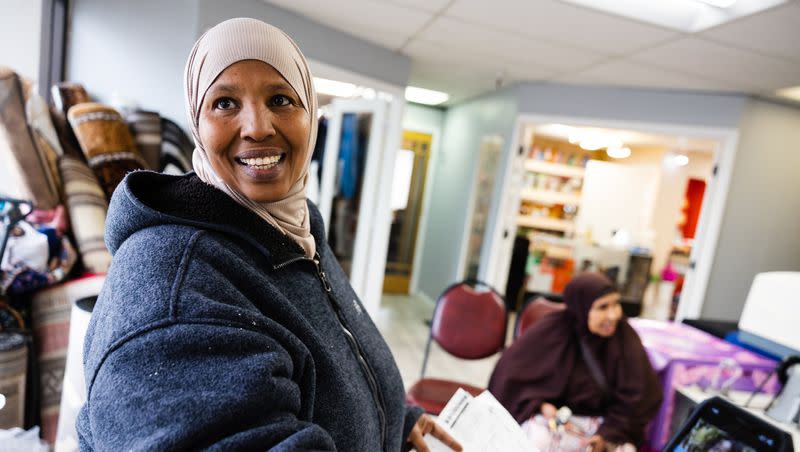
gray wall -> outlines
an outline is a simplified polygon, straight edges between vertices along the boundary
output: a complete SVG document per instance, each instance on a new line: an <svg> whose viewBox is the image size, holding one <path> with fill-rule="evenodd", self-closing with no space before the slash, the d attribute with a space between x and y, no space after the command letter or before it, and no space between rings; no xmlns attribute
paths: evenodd
<svg viewBox="0 0 800 452"><path fill-rule="evenodd" d="M294 39L307 57L325 63L404 87L406 86L410 72L410 59L406 56L353 37L347 34L285 10L268 4L260 0L199 0L198 26L201 33L212 26L226 19L238 17L251 17L263 20L280 28Z"/></svg>
<svg viewBox="0 0 800 452"><path fill-rule="evenodd" d="M73 0L66 60L66 78L83 84L93 98L104 103L110 103L114 95L135 101L142 108L155 111L185 126L185 118L182 82L184 66L196 36L196 0L175 0L167 2L155 0L117 1L93 0Z"/></svg>
<svg viewBox="0 0 800 452"><path fill-rule="evenodd" d="M40 66L40 44L42 33L42 0L1 0L0 5L0 66L7 66L14 70L17 74L34 82L38 81Z"/></svg>
<svg viewBox="0 0 800 452"><path fill-rule="evenodd" d="M629 88L599 87L542 83L527 83L520 86L520 112L528 113L586 117L591 118L646 122L736 128L746 99L739 95L688 93L676 91L650 90Z"/></svg>
<svg viewBox="0 0 800 452"><path fill-rule="evenodd" d="M458 265L467 220L469 198L473 186L477 159L481 138L487 135L499 135L505 139L504 147L510 146L513 126L517 115L517 96L515 88L508 88L490 96L483 97L448 108L445 118L442 141L432 179L429 183L431 197L420 265L419 290L427 296L435 299L444 288L460 277Z"/></svg>
<svg viewBox="0 0 800 452"><path fill-rule="evenodd" d="M788 107L752 99L747 104L741 119L739 145L713 266L711 272L702 313L702 317L735 321L739 319L748 292L754 276L758 273L768 271L800 271L800 178L797 173L800 166L800 109Z"/></svg>
<svg viewBox="0 0 800 452"><path fill-rule="evenodd" d="M296 40L307 56L322 62L401 86L406 85L410 71L410 60L405 56L372 44L257 0L174 0L170 1L144 0L109 1L99 0L74 0L71 13L71 24L66 61L66 79L83 83L93 98L101 102L110 103L114 95L134 101L145 109L154 110L186 127L182 81L185 62L195 41L205 29L228 18L246 16L262 19L283 29Z"/></svg>

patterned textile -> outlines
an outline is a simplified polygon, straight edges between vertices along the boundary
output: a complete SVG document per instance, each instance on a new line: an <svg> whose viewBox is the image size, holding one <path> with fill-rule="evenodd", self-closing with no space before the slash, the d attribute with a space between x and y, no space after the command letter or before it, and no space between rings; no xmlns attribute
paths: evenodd
<svg viewBox="0 0 800 452"><path fill-rule="evenodd" d="M26 104L26 117L37 147L46 162L47 177L52 180L55 185L59 198L60 203L63 199L63 194L61 191L61 184L60 175L58 169L58 159L63 153L58 137L52 122L47 104L43 97L34 93L28 100Z"/></svg>
<svg viewBox="0 0 800 452"><path fill-rule="evenodd" d="M45 440L52 444L56 435L60 403L69 338L70 314L74 301L89 296L97 295L105 279L104 275L91 275L37 292L32 299L32 320L34 336L36 344L40 375L42 436Z"/></svg>
<svg viewBox="0 0 800 452"><path fill-rule="evenodd" d="M10 429L14 427L24 428L27 367L27 360L28 354L24 338L21 334L5 333L0 333L0 394L5 395L5 407L0 410L0 429Z"/></svg>
<svg viewBox="0 0 800 452"><path fill-rule="evenodd" d="M599 417L572 416L566 426L552 430L548 420L541 415L537 415L523 423L521 427L531 442L538 450L545 451L574 452L585 452L587 442L597 431L603 419ZM606 450L612 450L616 452L635 452L636 448L631 444L616 445L608 444Z"/></svg>
<svg viewBox="0 0 800 452"><path fill-rule="evenodd" d="M94 174L88 166L80 160L66 154L60 161L60 166L64 187L65 196L73 232L84 267L88 271L94 273L106 273L111 262L111 256L106 247L104 240L105 219L108 207L103 190Z"/></svg>
<svg viewBox="0 0 800 452"><path fill-rule="evenodd" d="M114 190L127 173L139 169L145 169L147 165L138 150L128 127L118 112L110 107L95 103L83 103L70 108L67 116L90 166L99 180L108 201Z"/></svg>
<svg viewBox="0 0 800 452"><path fill-rule="evenodd" d="M194 145L192 141L176 123L166 118L161 118L162 147L161 156L160 170L163 171L170 165L176 167L179 172L184 173L188 172L192 170L192 153L194 149Z"/></svg>
<svg viewBox="0 0 800 452"><path fill-rule="evenodd" d="M54 178L50 168L54 155L49 149L39 149L34 134L28 125L25 109L25 102L19 77L12 71L0 67L0 149L10 149L10 154L0 164L10 166L13 173L21 177L22 187L18 187L21 192L12 194L19 198L32 199L37 208L51 209L58 205L60 200L58 183Z"/></svg>
<svg viewBox="0 0 800 452"><path fill-rule="evenodd" d="M162 142L161 120L159 114L155 112L143 111L139 110L128 114L125 119L130 127L138 147L147 164L147 168L156 171L160 171L160 166Z"/></svg>

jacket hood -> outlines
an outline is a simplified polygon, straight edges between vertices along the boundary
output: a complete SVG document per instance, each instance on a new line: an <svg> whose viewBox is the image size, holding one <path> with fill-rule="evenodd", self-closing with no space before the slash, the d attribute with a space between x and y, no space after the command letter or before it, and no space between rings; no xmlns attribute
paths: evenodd
<svg viewBox="0 0 800 452"><path fill-rule="evenodd" d="M190 226L222 233L243 239L269 257L274 265L304 255L300 246L252 212L237 203L222 191L200 180L194 172L179 176L163 174L150 171L135 171L127 175L114 192L109 207L104 238L112 256L128 237L141 230L151 227L170 224ZM323 243L325 235L321 216L313 203L308 201L312 234L318 243Z"/></svg>

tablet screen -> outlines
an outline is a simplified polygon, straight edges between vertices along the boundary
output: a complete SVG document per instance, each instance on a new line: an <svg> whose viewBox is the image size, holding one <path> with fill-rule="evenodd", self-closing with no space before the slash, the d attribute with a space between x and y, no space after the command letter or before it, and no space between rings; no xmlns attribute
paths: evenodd
<svg viewBox="0 0 800 452"><path fill-rule="evenodd" d="M713 425L704 419L700 418L693 427L688 434L673 450L676 452L698 452L702 451L717 452L757 452L757 449L746 444L742 440L735 437L732 432L728 432L719 427Z"/></svg>

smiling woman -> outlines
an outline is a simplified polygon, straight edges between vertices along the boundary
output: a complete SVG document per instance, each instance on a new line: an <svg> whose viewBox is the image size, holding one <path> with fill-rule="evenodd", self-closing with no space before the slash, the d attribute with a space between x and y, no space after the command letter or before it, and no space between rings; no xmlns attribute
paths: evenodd
<svg viewBox="0 0 800 452"><path fill-rule="evenodd" d="M460 451L460 446L419 408L406 405L402 380L392 355L349 283L327 243L321 216L305 194L308 166L316 135L317 103L306 60L293 41L280 30L254 19L231 19L212 28L197 41L187 62L185 82L188 117L196 145L192 160L197 174L171 176L143 171L130 173L112 196L105 237L114 258L87 333L84 364L88 396L77 423L82 450L183 450L187 449L395 451L410 447L426 450L424 435L428 433Z"/></svg>
<svg viewBox="0 0 800 452"><path fill-rule="evenodd" d="M225 69L211 86L204 98L199 117L199 130L201 141L207 149L209 159L219 175L228 185L234 187L250 199L259 202L274 202L285 198L292 187L302 179L310 156L309 137L311 122L303 103L297 94L276 69L262 61L254 60L238 61Z"/></svg>

